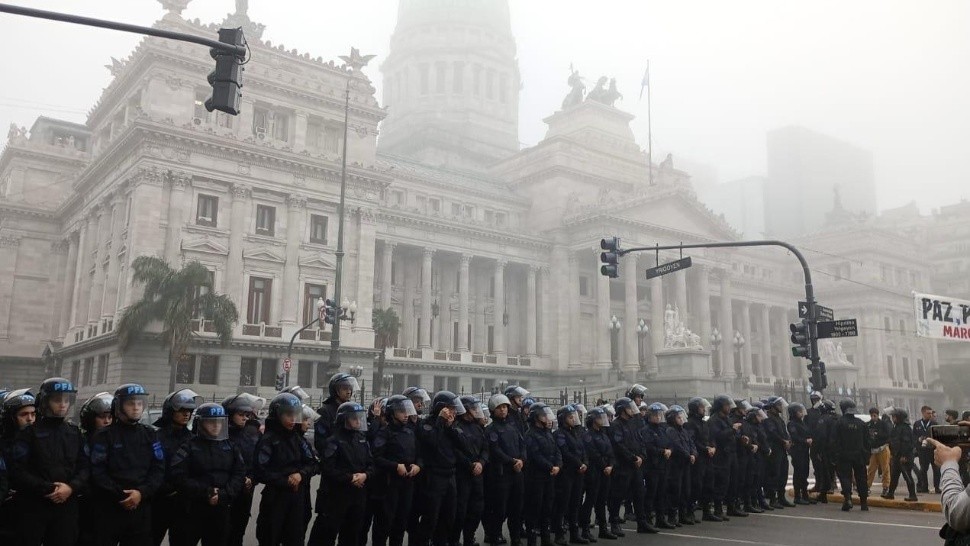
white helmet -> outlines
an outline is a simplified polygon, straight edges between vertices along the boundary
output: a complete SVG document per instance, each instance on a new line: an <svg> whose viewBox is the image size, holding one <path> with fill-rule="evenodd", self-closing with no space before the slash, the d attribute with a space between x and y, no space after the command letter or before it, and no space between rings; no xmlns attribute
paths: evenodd
<svg viewBox="0 0 970 546"><path fill-rule="evenodd" d="M490 412L494 412L499 406L504 405L508 405L511 409L511 403L508 397L503 394L499 393L492 395L489 399L488 404L488 408Z"/></svg>

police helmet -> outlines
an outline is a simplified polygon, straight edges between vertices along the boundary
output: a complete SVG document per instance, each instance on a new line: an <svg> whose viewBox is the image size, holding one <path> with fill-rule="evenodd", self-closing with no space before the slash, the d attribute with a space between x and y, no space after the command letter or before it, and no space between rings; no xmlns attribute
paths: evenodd
<svg viewBox="0 0 970 546"><path fill-rule="evenodd" d="M412 416L416 416L417 412L412 401L407 397L403 395L392 395L386 399L385 406L385 412L389 414L391 418L387 420L390 421L399 413L403 413L406 420Z"/></svg>
<svg viewBox="0 0 970 546"><path fill-rule="evenodd" d="M297 423L301 422L302 416L302 403L296 395L289 393L279 393L271 401L269 405L267 419L277 422L281 422L281 417L285 415L292 416Z"/></svg>
<svg viewBox="0 0 970 546"><path fill-rule="evenodd" d="M426 414L431 402L431 398L426 390L422 388L413 386L405 389L402 394L412 401L418 414Z"/></svg>
<svg viewBox="0 0 970 546"><path fill-rule="evenodd" d="M248 393L240 393L226 398L222 401L222 405L228 414L242 413L246 413L254 415L262 409L266 402L264 398L255 396Z"/></svg>
<svg viewBox="0 0 970 546"><path fill-rule="evenodd" d="M305 401L310 398L309 394L299 385L286 387L279 392L284 393L290 393L296 395L301 401Z"/></svg>
<svg viewBox="0 0 970 546"><path fill-rule="evenodd" d="M577 403L573 405L575 406L578 414L580 423L585 423L585 418L588 412L585 406L581 403Z"/></svg>
<svg viewBox="0 0 970 546"><path fill-rule="evenodd" d="M307 423L311 426L320 418L320 414L310 406L306 404L303 404L302 409L302 422Z"/></svg>
<svg viewBox="0 0 970 546"><path fill-rule="evenodd" d="M504 390L504 394L511 400L517 397L524 399L530 395L529 391L517 385L510 385Z"/></svg>
<svg viewBox="0 0 970 546"><path fill-rule="evenodd" d="M522 400L521 404L521 408L526 411L529 411L531 408L536 402L532 397L527 397Z"/></svg>
<svg viewBox="0 0 970 546"><path fill-rule="evenodd" d="M437 392L432 400L431 409L432 415L438 415L442 409L447 407L452 408L455 412L455 416L465 414L465 408L457 395L450 391L443 390L438 392Z"/></svg>
<svg viewBox="0 0 970 546"><path fill-rule="evenodd" d="M624 411L629 409L632 412L636 412L637 410L634 406L633 402L630 398L626 397L621 397L616 400L613 405L617 415L623 416L628 414Z"/></svg>
<svg viewBox="0 0 970 546"><path fill-rule="evenodd" d="M550 407L543 403L539 402L533 405L528 417L528 422L536 426L542 425L547 428L551 428L555 425L556 421L555 415Z"/></svg>
<svg viewBox="0 0 970 546"><path fill-rule="evenodd" d="M844 415L848 414L853 415L858 414L856 402L850 399L844 399L839 402L839 406L842 414Z"/></svg>
<svg viewBox="0 0 970 546"><path fill-rule="evenodd" d="M335 423L338 428L344 428L355 431L366 432L367 428L367 410L362 406L355 402L345 402L340 405L337 410Z"/></svg>
<svg viewBox="0 0 970 546"><path fill-rule="evenodd" d="M134 383L128 383L120 386L115 390L112 402L114 418L131 423L139 422L147 404L148 392L142 385ZM130 409L134 412L131 416L126 413L125 404L130 401L141 402L140 407L134 406Z"/></svg>
<svg viewBox="0 0 970 546"><path fill-rule="evenodd" d="M905 409L901 408L894 408L891 413L894 418L895 416L900 423L904 423L908 421L908 413Z"/></svg>
<svg viewBox="0 0 970 546"><path fill-rule="evenodd" d="M341 387L351 387L351 396L359 390L359 385L355 376L345 373L336 373L330 378L328 386L329 398L337 398L338 394L338 389Z"/></svg>
<svg viewBox="0 0 970 546"><path fill-rule="evenodd" d="M668 424L683 424L683 422L677 423L679 417L686 421L687 414L684 408L678 405L672 405L665 413L665 418Z"/></svg>
<svg viewBox="0 0 970 546"><path fill-rule="evenodd" d="M72 406L75 401L77 390L73 384L68 380L60 377L53 377L43 381L38 390L36 401L37 412L44 417L66 417L66 410L64 415L54 415L50 406L50 401L56 398L62 399L67 398L68 406Z"/></svg>
<svg viewBox="0 0 970 546"><path fill-rule="evenodd" d="M498 393L491 396L488 401L488 407L490 411L494 413L496 409L502 405L505 405L511 407L511 403L507 396L503 394Z"/></svg>
<svg viewBox="0 0 970 546"><path fill-rule="evenodd" d="M712 408L711 408L714 413L720 413L725 409L729 410L734 409L735 405L734 401L730 396L723 394L716 396L712 404Z"/></svg>
<svg viewBox="0 0 970 546"><path fill-rule="evenodd" d="M593 407L587 414L585 422L587 428L592 428L593 424L598 424L602 427L610 427L610 417L605 408L603 407Z"/></svg>
<svg viewBox="0 0 970 546"><path fill-rule="evenodd" d="M571 404L567 404L559 408L556 414L557 421L560 427L570 427L580 425L579 412L575 405Z"/></svg>
<svg viewBox="0 0 970 546"><path fill-rule="evenodd" d="M11 415L16 414L22 408L30 406L36 406L36 398L28 388L9 391L4 398L2 407L3 415Z"/></svg>
<svg viewBox="0 0 970 546"><path fill-rule="evenodd" d="M110 415L113 396L107 392L101 392L86 400L81 406L79 412L79 419L82 427L85 431L94 432L95 428L94 417L106 414Z"/></svg>
<svg viewBox="0 0 970 546"><path fill-rule="evenodd" d="M196 408L193 426L193 431L202 438L215 441L220 440L224 440L228 438L228 417L226 411L221 404L211 402L202 404Z"/></svg>
<svg viewBox="0 0 970 546"><path fill-rule="evenodd" d="M655 402L647 406L647 412L648 418L658 416L663 420L665 414L669 409L665 405L658 402Z"/></svg>
<svg viewBox="0 0 970 546"><path fill-rule="evenodd" d="M628 390L625 396L632 399L635 398L643 398L648 390L646 387L640 384L633 384Z"/></svg>
<svg viewBox="0 0 970 546"><path fill-rule="evenodd" d="M806 409L804 405L800 403L792 403L788 408L788 414L790 419L795 419L799 412L805 413Z"/></svg>
<svg viewBox="0 0 970 546"><path fill-rule="evenodd" d="M202 404L203 398L192 390L187 388L175 391L171 393L164 399L162 407L163 415L169 416L175 412L185 410L195 410L198 406Z"/></svg>
<svg viewBox="0 0 970 546"><path fill-rule="evenodd" d="M459 398L460 402L465 409L465 412L473 417L477 420L484 420L486 416L483 410L482 403L476 396L466 395Z"/></svg>

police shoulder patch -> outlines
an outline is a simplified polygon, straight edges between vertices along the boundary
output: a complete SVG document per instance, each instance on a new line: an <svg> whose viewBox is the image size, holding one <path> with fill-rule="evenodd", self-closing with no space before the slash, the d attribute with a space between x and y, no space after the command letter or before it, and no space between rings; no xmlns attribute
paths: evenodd
<svg viewBox="0 0 970 546"><path fill-rule="evenodd" d="M261 447L257 455L257 460L259 464L264 465L269 464L272 456L272 446L265 444L261 446Z"/></svg>
<svg viewBox="0 0 970 546"><path fill-rule="evenodd" d="M107 460L107 448L104 444L100 443L95 443L91 449L91 453L90 457L92 464L100 464Z"/></svg>
<svg viewBox="0 0 970 546"><path fill-rule="evenodd" d="M155 441L152 446L154 456L156 460L160 461L164 461L164 451L161 442Z"/></svg>
<svg viewBox="0 0 970 546"><path fill-rule="evenodd" d="M378 435L374 440L374 447L377 448L383 447L387 443L386 438L382 435Z"/></svg>
<svg viewBox="0 0 970 546"><path fill-rule="evenodd" d="M566 437L563 435L556 435L557 439L557 444L560 446L565 446L566 444Z"/></svg>
<svg viewBox="0 0 970 546"><path fill-rule="evenodd" d="M499 436L496 432L492 431L489 435L489 439L493 442L497 442L499 438Z"/></svg>
<svg viewBox="0 0 970 546"><path fill-rule="evenodd" d="M10 451L10 456L12 460L17 460L17 461L29 458L30 450L26 442L21 440L16 442L12 447Z"/></svg>
<svg viewBox="0 0 970 546"><path fill-rule="evenodd" d="M431 424L427 424L427 423L423 425L423 429L426 431L430 431L429 432L433 430L433 426Z"/></svg>
<svg viewBox="0 0 970 546"><path fill-rule="evenodd" d="M326 444L323 455L326 458L330 458L334 456L337 451L338 447L337 443L331 441Z"/></svg>

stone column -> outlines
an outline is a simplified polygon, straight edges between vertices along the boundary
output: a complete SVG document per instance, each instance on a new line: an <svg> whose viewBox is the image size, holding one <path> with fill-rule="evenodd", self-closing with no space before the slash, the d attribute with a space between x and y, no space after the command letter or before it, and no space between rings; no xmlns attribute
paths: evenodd
<svg viewBox="0 0 970 546"><path fill-rule="evenodd" d="M359 213L358 236L358 270L356 299L358 308L354 325L355 330L371 338L367 343L372 343L372 335L366 333L371 332L373 327L372 320L374 301L374 281L376 261L376 222L374 210L366 208L361 208Z"/></svg>
<svg viewBox="0 0 970 546"><path fill-rule="evenodd" d="M709 267L702 265L697 265L695 271L695 291L694 289L695 301L696 319L699 323L698 334L701 339L701 345L706 348L713 349L710 345L711 331L711 316L709 282Z"/></svg>
<svg viewBox="0 0 970 546"><path fill-rule="evenodd" d="M170 178L170 188L168 210L168 223L165 250L165 259L173 269L178 269L180 265L181 248L180 250L181 231L185 220L183 214L186 209L186 193L189 177L181 174L173 174Z"/></svg>
<svg viewBox="0 0 970 546"><path fill-rule="evenodd" d="M651 369L647 371L649 376L656 375L659 371L659 359L655 356L663 347L665 334L664 329L664 320L665 304L663 296L663 290L662 277L657 277L649 281L651 293L651 329L650 333L651 337L652 353L650 360L651 364Z"/></svg>
<svg viewBox="0 0 970 546"><path fill-rule="evenodd" d="M742 301L741 306L741 324L740 331L745 340L745 343L741 350L742 370L744 378L752 376L752 344L751 331L750 302L746 301Z"/></svg>
<svg viewBox="0 0 970 546"><path fill-rule="evenodd" d="M554 362L558 365L558 369L563 370L568 367L570 356L570 317L571 303L568 298L572 295L568 290L569 268L566 248L558 244L553 248L550 274L554 276L552 280L553 285L551 289L555 298L554 309L550 308L550 319L555 323L554 338L554 348L550 345L550 353L554 358Z"/></svg>
<svg viewBox="0 0 970 546"><path fill-rule="evenodd" d="M75 288L77 280L78 266L78 239L72 231L68 236L68 241L69 245L68 252L67 265L61 297L62 303L59 332L59 337L64 337L71 326L71 321L74 302Z"/></svg>
<svg viewBox="0 0 970 546"><path fill-rule="evenodd" d="M97 224L97 237L94 241L96 251L94 255L94 268L91 293L89 300L89 322L100 322L102 315L102 306L106 285L105 270L103 266L106 256L107 249L106 241L110 236L110 226L111 218L106 206L102 205L99 209Z"/></svg>
<svg viewBox="0 0 970 546"><path fill-rule="evenodd" d="M246 221L251 187L236 184L231 189L231 210L229 244L226 277L226 291L240 312L240 322L245 322L247 311L245 305L243 259L243 238L246 227Z"/></svg>
<svg viewBox="0 0 970 546"><path fill-rule="evenodd" d="M107 248L109 262L107 271L105 295L102 310L102 316L113 316L117 313L118 303L119 279L121 267L120 258L118 254L123 245L125 194L119 190L113 199L110 229L111 241Z"/></svg>
<svg viewBox="0 0 970 546"><path fill-rule="evenodd" d="M99 216L99 211L95 209L90 212L87 219L86 242L83 259L83 267L81 273L81 289L78 304L78 326L85 326L91 319L91 311L90 307L92 288L92 278L91 271L98 261L96 256L99 238L98 228Z"/></svg>
<svg viewBox="0 0 970 546"><path fill-rule="evenodd" d="M430 342L431 325L432 283L432 270L434 249L426 247L423 252L422 273L422 293L421 306L419 348L423 349L431 347Z"/></svg>
<svg viewBox="0 0 970 546"><path fill-rule="evenodd" d="M526 329L526 353L531 356L537 355L537 303L536 280L539 268L535 265L530 265L528 271L527 276Z"/></svg>
<svg viewBox="0 0 970 546"><path fill-rule="evenodd" d="M551 300L552 292L550 268L544 266L540 268L540 307L539 311L540 319L540 331L539 338L540 340L538 350L542 355L548 355L552 354L552 334L553 328Z"/></svg>
<svg viewBox="0 0 970 546"><path fill-rule="evenodd" d="M636 329L638 322L637 273L637 254L628 254L623 259L621 270L624 271L623 277L625 288L625 320L622 325L621 332L625 348L623 358L625 368L635 370L639 368L638 347L638 338L636 334Z"/></svg>
<svg viewBox="0 0 970 546"><path fill-rule="evenodd" d="M766 304L762 306L761 321L761 350L762 376L767 377L774 376L772 365L772 358L770 327L770 307Z"/></svg>
<svg viewBox="0 0 970 546"><path fill-rule="evenodd" d="M383 245L382 256L382 276L381 299L381 307L385 310L391 308L392 302L391 298L393 289L391 272L393 267L393 254L395 243L385 240Z"/></svg>
<svg viewBox="0 0 970 546"><path fill-rule="evenodd" d="M302 112L296 114L295 119L293 146L293 151L298 153L306 150L307 133L308 125L308 115Z"/></svg>
<svg viewBox="0 0 970 546"><path fill-rule="evenodd" d="M722 374L727 377L732 377L735 375L733 353L734 355L733 338L735 330L733 323L732 296L730 274L728 271L722 270L720 280L721 291L720 308L720 333L722 337L720 349L720 358Z"/></svg>
<svg viewBox="0 0 970 546"><path fill-rule="evenodd" d="M596 287L597 313L594 328L597 352L596 359L596 367L608 369L612 366L611 357L611 333L608 327L611 317L611 308L610 289L611 281L609 277L599 274L597 278ZM595 259L599 260L600 250L598 246L593 249Z"/></svg>
<svg viewBox="0 0 970 546"><path fill-rule="evenodd" d="M283 272L282 301L280 320L281 324L302 325L301 303L299 269L300 246L304 229L305 213L307 200L305 196L299 195L292 195L287 198L288 214L287 218L285 260Z"/></svg>
<svg viewBox="0 0 970 546"><path fill-rule="evenodd" d="M569 358L568 365L579 365L582 355L578 336L580 322L579 317L580 313L579 300L580 296L578 258L575 251L567 250L568 256L568 274L566 280L566 302L568 306L567 325L567 329L565 333L565 338L568 342L569 346L568 354Z"/></svg>
<svg viewBox="0 0 970 546"><path fill-rule="evenodd" d="M689 323L691 318L693 318L689 312L688 302L687 279L687 270L682 270L672 274L674 285L675 297L680 319L688 329L692 329L696 326Z"/></svg>
<svg viewBox="0 0 970 546"><path fill-rule="evenodd" d="M484 270L479 269L475 277L478 281L476 285L476 308L473 329L472 339L470 341L472 352L483 353L487 352L487 337L486 304L488 284L491 280L491 275L487 275Z"/></svg>
<svg viewBox="0 0 970 546"><path fill-rule="evenodd" d="M497 259L495 266L495 290L493 318L494 328L494 354L505 354L506 350L505 330L505 326L503 322L503 314L505 311L505 290L504 283L505 269L507 265L507 260L503 259Z"/></svg>
<svg viewBox="0 0 970 546"><path fill-rule="evenodd" d="M459 271L459 321L457 346L459 351L469 351L471 340L468 339L469 309L469 298L470 294L469 279L469 269L472 256L468 254L462 254L460 258Z"/></svg>

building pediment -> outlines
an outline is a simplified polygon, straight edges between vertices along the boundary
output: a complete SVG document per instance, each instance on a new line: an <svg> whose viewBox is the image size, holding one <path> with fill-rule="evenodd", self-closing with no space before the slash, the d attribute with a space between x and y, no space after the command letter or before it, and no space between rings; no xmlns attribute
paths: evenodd
<svg viewBox="0 0 970 546"><path fill-rule="evenodd" d="M686 195L681 190L660 196L654 196L630 200L611 208L611 213L616 216L636 221L671 227L679 231L692 233L704 238L714 240L737 240L740 236L727 222L701 203L692 195Z"/></svg>
<svg viewBox="0 0 970 546"><path fill-rule="evenodd" d="M244 259L248 260L261 261L275 263L284 263L284 256L275 250L263 247L259 247L257 248L248 249L243 252Z"/></svg>
<svg viewBox="0 0 970 546"><path fill-rule="evenodd" d="M182 240L182 250L186 252L193 252L205 254L210 254L226 256L229 252L227 247L217 242L206 239L201 239L197 240Z"/></svg>
<svg viewBox="0 0 970 546"><path fill-rule="evenodd" d="M299 266L302 268L313 268L334 270L336 266L334 261L325 258L319 254L315 254L313 255L300 257Z"/></svg>

